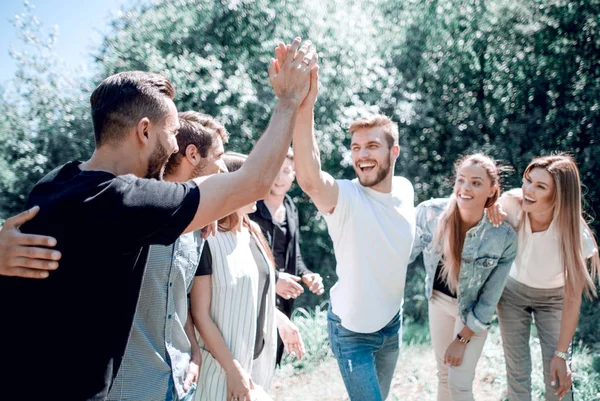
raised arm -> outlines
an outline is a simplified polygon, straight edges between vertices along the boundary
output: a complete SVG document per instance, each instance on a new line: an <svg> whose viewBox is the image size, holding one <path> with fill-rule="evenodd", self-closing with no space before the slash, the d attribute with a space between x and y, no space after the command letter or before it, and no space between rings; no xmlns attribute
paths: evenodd
<svg viewBox="0 0 600 401"><path fill-rule="evenodd" d="M197 213L185 232L200 229L212 222L230 214L239 208L263 197L270 188L285 158L290 145L298 108L308 93L310 85L310 69L316 64L316 59L311 59L308 63L304 62L311 44L305 42L300 49L300 39L296 38L288 50L285 62L278 68L275 60L271 60L269 71L270 81L279 100L266 130L241 168L234 173L222 174L199 178L194 180L199 185L201 197Z"/></svg>
<svg viewBox="0 0 600 401"><path fill-rule="evenodd" d="M314 132L314 106L318 92L318 67L316 66L311 70L310 90L308 95L299 109L293 135L293 142L297 181L303 191L307 193L319 210L326 213L332 213L337 204L339 189L338 185L331 175L321 170L320 154Z"/></svg>

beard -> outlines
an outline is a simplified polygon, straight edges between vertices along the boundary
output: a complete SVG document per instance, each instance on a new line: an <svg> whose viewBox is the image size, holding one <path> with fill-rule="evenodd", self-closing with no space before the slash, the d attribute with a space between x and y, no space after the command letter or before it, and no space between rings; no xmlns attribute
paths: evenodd
<svg viewBox="0 0 600 401"><path fill-rule="evenodd" d="M159 180L163 180L164 171L170 155L167 152L164 146L159 142L158 143L154 150L150 156L150 158L145 178L151 178Z"/></svg>
<svg viewBox="0 0 600 401"><path fill-rule="evenodd" d="M360 169L358 166L354 166L357 170L357 176L361 185L365 187L371 187L375 186L384 180L389 174L391 169L391 165L389 155L385 159L385 164L380 164L379 170L374 178L370 179L362 177L359 173Z"/></svg>

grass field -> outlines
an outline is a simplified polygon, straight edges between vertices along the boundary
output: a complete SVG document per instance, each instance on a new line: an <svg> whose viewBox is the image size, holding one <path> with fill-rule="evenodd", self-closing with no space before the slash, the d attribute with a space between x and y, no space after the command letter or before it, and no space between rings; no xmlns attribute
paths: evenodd
<svg viewBox="0 0 600 401"><path fill-rule="evenodd" d="M302 333L309 355L301 361L293 362L287 356L281 369L277 371L272 390L274 400L283 401L299 400L320 401L348 400L336 362L329 350L326 327L326 311L323 307L310 312L300 309L294 318ZM437 387L436 367L433 351L429 342L429 334L426 327L407 324L404 329L403 345L394 376L389 400L416 401L434 401ZM506 380L501 340L497 327L493 327L488 338L481 358L478 365L474 388L475 399L483 401L498 401L505 400ZM600 401L600 353L598 349L585 348L581 346L576 347L573 362L575 393L575 401ZM533 400L544 400L544 394L540 348L537 338L532 335L533 373Z"/></svg>

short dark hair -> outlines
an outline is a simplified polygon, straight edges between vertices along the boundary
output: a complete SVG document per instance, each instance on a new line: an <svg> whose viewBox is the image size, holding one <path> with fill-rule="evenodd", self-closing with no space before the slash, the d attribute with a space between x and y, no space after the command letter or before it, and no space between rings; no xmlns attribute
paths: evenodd
<svg viewBox="0 0 600 401"><path fill-rule="evenodd" d="M187 146L193 145L197 148L202 158L206 158L209 150L212 147L217 136L221 137L223 143L227 143L229 136L228 132L222 124L209 115L194 111L179 112L179 119L180 127L177 134L178 152L174 154L170 157L165 170L166 175L173 174L180 164L183 157L185 157Z"/></svg>
<svg viewBox="0 0 600 401"><path fill-rule="evenodd" d="M92 93L90 100L95 137L97 147L111 141L120 141L124 139L124 132L137 124L145 116L154 121L162 119L167 115L168 110L163 98L174 99L175 91L170 81L163 75L156 73L137 71L128 71L112 75L104 80Z"/></svg>

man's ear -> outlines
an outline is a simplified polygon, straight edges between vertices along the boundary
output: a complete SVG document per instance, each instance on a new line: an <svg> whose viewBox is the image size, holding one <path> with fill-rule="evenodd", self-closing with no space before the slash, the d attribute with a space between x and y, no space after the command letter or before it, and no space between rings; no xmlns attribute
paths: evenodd
<svg viewBox="0 0 600 401"><path fill-rule="evenodd" d="M136 136L139 141L145 144L147 144L149 140L149 129L150 123L149 118L145 117L138 121L136 125Z"/></svg>
<svg viewBox="0 0 600 401"><path fill-rule="evenodd" d="M391 152L394 157L394 158L398 158L400 153L400 149L401 149L399 145L393 145L392 148L392 152Z"/></svg>
<svg viewBox="0 0 600 401"><path fill-rule="evenodd" d="M186 147L185 152L185 156L191 164L195 166L199 164L200 162L201 157L199 152L196 146L192 144L190 144Z"/></svg>

